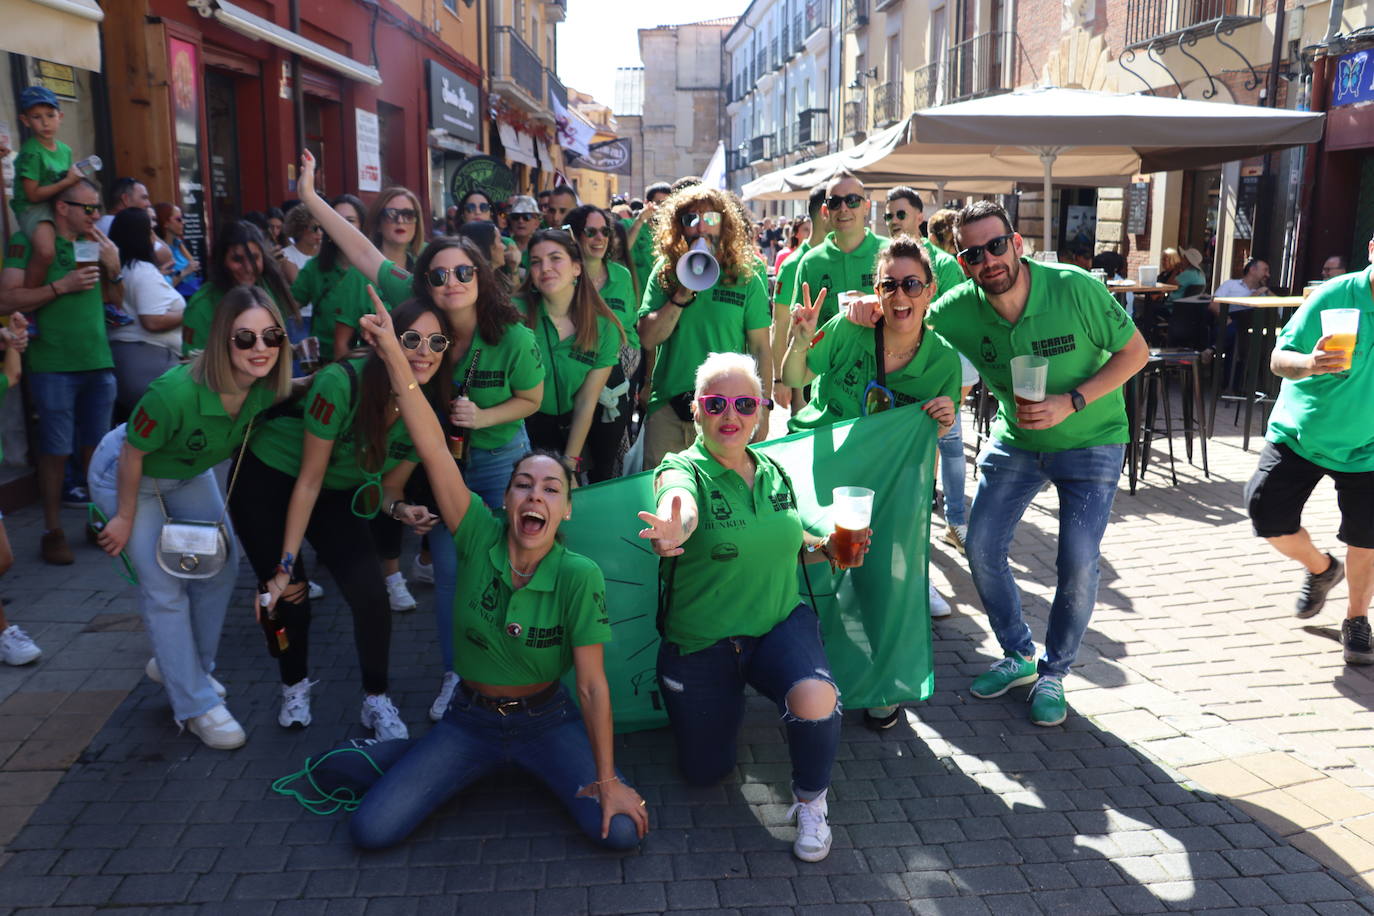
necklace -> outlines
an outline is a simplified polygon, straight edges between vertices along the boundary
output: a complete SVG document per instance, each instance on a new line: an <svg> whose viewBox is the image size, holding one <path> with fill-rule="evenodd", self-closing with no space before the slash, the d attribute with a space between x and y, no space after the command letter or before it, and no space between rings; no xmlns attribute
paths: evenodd
<svg viewBox="0 0 1374 916"><path fill-rule="evenodd" d="M528 579L528 578L532 577L533 573L537 570L538 562L536 562L536 566L527 572L518 569L510 562L510 568L512 572L520 576Z"/></svg>
<svg viewBox="0 0 1374 916"><path fill-rule="evenodd" d="M919 344L907 350L896 351L885 348L884 351L885 356L894 359L905 359L913 357L919 347Z"/></svg>

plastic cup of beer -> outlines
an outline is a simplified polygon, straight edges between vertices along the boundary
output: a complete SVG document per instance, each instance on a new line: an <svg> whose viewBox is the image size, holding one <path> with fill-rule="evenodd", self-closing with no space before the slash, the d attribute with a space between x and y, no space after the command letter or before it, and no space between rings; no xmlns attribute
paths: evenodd
<svg viewBox="0 0 1374 916"><path fill-rule="evenodd" d="M1360 309L1328 309L1321 312L1322 335L1330 337L1324 349L1328 351L1342 351L1344 355L1344 363L1341 371L1348 371L1351 367L1358 334L1360 314Z"/></svg>
<svg viewBox="0 0 1374 916"><path fill-rule="evenodd" d="M1010 362L1014 399L1018 405L1037 403L1045 400L1048 369L1048 358L1040 356L1024 355L1011 358Z"/></svg>
<svg viewBox="0 0 1374 916"><path fill-rule="evenodd" d="M77 240L73 242L74 258L77 268L84 267L96 266L100 259L100 246L99 242L87 240Z"/></svg>
<svg viewBox="0 0 1374 916"><path fill-rule="evenodd" d="M861 557L861 534L870 527L874 495L874 491L865 487L846 486L834 488L832 492L832 518L834 529L830 539L830 545L835 564L841 568L849 568L858 565Z"/></svg>
<svg viewBox="0 0 1374 916"><path fill-rule="evenodd" d="M301 370L307 374L313 374L320 366L320 346L318 338L314 336L309 336L301 340L297 346L298 356L301 366Z"/></svg>

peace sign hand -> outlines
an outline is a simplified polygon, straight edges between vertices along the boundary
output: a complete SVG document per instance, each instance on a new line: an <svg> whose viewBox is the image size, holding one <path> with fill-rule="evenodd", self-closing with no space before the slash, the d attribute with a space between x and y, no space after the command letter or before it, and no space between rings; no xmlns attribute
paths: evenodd
<svg viewBox="0 0 1374 916"><path fill-rule="evenodd" d="M681 546L689 536L684 527L681 512L682 500L680 495L675 495L672 500L670 514L666 519L648 511L640 511L637 516L650 527L641 530L639 534L641 538L650 540L655 553L662 557L678 556L684 552Z"/></svg>
<svg viewBox="0 0 1374 916"><path fill-rule="evenodd" d="M794 339L810 339L815 333L822 304L828 292L826 288L822 287L813 303L810 293L809 283L803 282L802 287L802 303L792 305L791 311Z"/></svg>

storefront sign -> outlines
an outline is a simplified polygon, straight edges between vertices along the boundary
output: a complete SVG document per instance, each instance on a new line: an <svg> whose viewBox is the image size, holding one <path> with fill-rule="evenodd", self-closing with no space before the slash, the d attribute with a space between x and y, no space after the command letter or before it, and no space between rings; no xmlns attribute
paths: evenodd
<svg viewBox="0 0 1374 916"><path fill-rule="evenodd" d="M62 100L77 101L77 85L74 67L40 59L34 59L35 73L34 84L46 87Z"/></svg>
<svg viewBox="0 0 1374 916"><path fill-rule="evenodd" d="M632 140L628 138L620 138L591 145L586 157L579 157L572 163L572 167L624 175L628 176L632 175L631 155L632 151Z"/></svg>
<svg viewBox="0 0 1374 916"><path fill-rule="evenodd" d="M480 90L476 85L432 61L426 61L430 104L430 127L442 129L459 138L480 144L481 136L479 115L480 107Z"/></svg>
<svg viewBox="0 0 1374 916"><path fill-rule="evenodd" d="M475 156L464 161L454 170L450 178L449 191L455 204L470 191L479 189L495 202L506 202L515 192L515 176L505 164L490 156Z"/></svg>
<svg viewBox="0 0 1374 916"><path fill-rule="evenodd" d="M1144 235L1147 231L1147 223L1151 186L1150 181L1134 182L1129 186L1127 197L1127 233L1133 235Z"/></svg>
<svg viewBox="0 0 1374 916"><path fill-rule="evenodd" d="M203 264L207 261L203 185L201 161L199 90L200 71L198 61L199 49L195 44L169 37L168 43L171 104L173 109L174 133L177 157L180 199L184 230L183 239L193 255Z"/></svg>
<svg viewBox="0 0 1374 916"><path fill-rule="evenodd" d="M381 166L379 121L377 113L355 108L356 120L356 138L358 173L358 190L365 192L381 191Z"/></svg>
<svg viewBox="0 0 1374 916"><path fill-rule="evenodd" d="M1345 106L1374 100L1374 61L1370 60L1371 50L1362 50L1344 55L1339 58L1335 71L1331 104L1332 108Z"/></svg>

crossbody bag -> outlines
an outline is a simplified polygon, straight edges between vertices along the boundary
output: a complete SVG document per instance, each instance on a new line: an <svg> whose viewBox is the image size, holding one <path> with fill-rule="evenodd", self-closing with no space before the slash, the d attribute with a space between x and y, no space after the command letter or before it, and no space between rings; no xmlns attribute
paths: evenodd
<svg viewBox="0 0 1374 916"><path fill-rule="evenodd" d="M191 580L211 578L220 572L227 563L229 548L228 534L224 522L229 503L255 419L249 422L231 477L220 518L215 521L176 519L170 517L155 477L154 488L165 519L159 536L156 559L161 569L174 577Z"/></svg>

